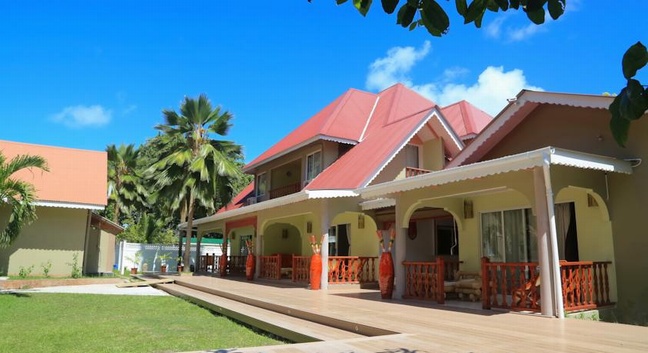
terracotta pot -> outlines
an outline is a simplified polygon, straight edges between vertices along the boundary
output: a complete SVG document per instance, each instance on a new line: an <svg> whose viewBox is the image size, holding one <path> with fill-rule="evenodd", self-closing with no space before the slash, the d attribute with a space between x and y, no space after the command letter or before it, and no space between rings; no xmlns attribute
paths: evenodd
<svg viewBox="0 0 648 353"><path fill-rule="evenodd" d="M319 290L321 287L322 262L321 254L313 254L311 258L310 269L310 286L312 290Z"/></svg>
<svg viewBox="0 0 648 353"><path fill-rule="evenodd" d="M184 266L182 265L177 265L177 272L183 272Z"/></svg>
<svg viewBox="0 0 648 353"><path fill-rule="evenodd" d="M220 256L219 261L219 273L221 277L222 277L226 276L227 270L227 256L228 255L224 254Z"/></svg>
<svg viewBox="0 0 648 353"><path fill-rule="evenodd" d="M250 281L254 279L255 269L256 262L255 261L255 257L252 253L247 255L246 264L246 279Z"/></svg>
<svg viewBox="0 0 648 353"><path fill-rule="evenodd" d="M383 252L381 255L379 265L379 283L380 291L382 299L391 299L393 291L394 283L394 266L392 257L391 252Z"/></svg>
<svg viewBox="0 0 648 353"><path fill-rule="evenodd" d="M166 273L167 271L167 265L161 265L160 268L160 272L162 273Z"/></svg>
<svg viewBox="0 0 648 353"><path fill-rule="evenodd" d="M137 267L133 267L130 269L130 273L133 275L137 274L138 273L138 269Z"/></svg>

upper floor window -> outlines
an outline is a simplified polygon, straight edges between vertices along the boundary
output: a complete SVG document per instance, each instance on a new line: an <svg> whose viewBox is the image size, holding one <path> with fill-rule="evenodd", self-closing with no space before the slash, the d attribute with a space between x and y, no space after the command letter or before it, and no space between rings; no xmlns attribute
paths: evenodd
<svg viewBox="0 0 648 353"><path fill-rule="evenodd" d="M419 147L415 145L411 145L409 144L405 146L406 160L406 167L419 168Z"/></svg>
<svg viewBox="0 0 648 353"><path fill-rule="evenodd" d="M317 151L307 156L306 169L306 181L308 182L315 178L322 170L322 161L321 163L322 156L321 151Z"/></svg>
<svg viewBox="0 0 648 353"><path fill-rule="evenodd" d="M257 197L266 195L267 189L267 175L266 173L262 173L258 175L257 174L256 187L256 195Z"/></svg>

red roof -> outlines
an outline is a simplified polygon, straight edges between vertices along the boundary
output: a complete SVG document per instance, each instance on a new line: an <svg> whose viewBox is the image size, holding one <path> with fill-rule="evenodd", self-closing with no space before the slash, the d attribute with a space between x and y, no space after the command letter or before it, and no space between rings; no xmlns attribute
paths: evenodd
<svg viewBox="0 0 648 353"><path fill-rule="evenodd" d="M102 207L107 204L107 154L103 151L91 151L5 141L0 140L0 150L8 161L19 155L37 155L43 157L47 162L50 172L43 172L37 169L22 170L14 175L19 179L35 185L37 200L41 202L54 202L80 204Z"/></svg>
<svg viewBox="0 0 648 353"><path fill-rule="evenodd" d="M217 213L220 213L232 210L237 209L245 205L245 202L249 196L250 197L254 196L255 186L254 187L254 181L247 186L237 195L225 206L218 210Z"/></svg>
<svg viewBox="0 0 648 353"><path fill-rule="evenodd" d="M374 94L353 89L350 89L326 107L297 128L288 135L245 166L244 170L249 171L263 163L279 157L299 147L303 144L311 142L315 139L323 138L343 140L351 142L358 142L361 137L364 128L374 106L377 98Z"/></svg>
<svg viewBox="0 0 648 353"><path fill-rule="evenodd" d="M381 170L408 142L424 126L443 139L446 151L453 157L458 153L462 147L459 137L478 133L492 118L487 114L464 101L440 109L436 104L401 84L396 84L376 94L350 89L287 136L244 167L247 172L252 171L260 165L290 152L318 139L334 139L357 143L348 152L323 171L306 186L305 190L352 190L367 185ZM245 204L246 199L254 195L254 187L252 183L235 197L230 204L218 211L220 213L238 208Z"/></svg>
<svg viewBox="0 0 648 353"><path fill-rule="evenodd" d="M464 100L441 108L442 113L450 123L455 131L462 139L473 137L483 130L492 120L492 116L481 110Z"/></svg>

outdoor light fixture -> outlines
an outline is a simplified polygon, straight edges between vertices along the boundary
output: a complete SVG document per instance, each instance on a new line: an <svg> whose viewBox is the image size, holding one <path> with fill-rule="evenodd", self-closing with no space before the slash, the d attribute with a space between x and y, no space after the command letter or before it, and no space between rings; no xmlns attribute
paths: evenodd
<svg viewBox="0 0 648 353"><path fill-rule="evenodd" d="M358 217L358 229L364 229L365 227L365 219L363 214L359 214Z"/></svg>

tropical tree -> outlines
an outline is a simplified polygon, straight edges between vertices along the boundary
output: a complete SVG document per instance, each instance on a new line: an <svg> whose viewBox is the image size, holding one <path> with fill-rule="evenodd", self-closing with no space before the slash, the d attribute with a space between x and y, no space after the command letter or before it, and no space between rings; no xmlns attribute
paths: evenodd
<svg viewBox="0 0 648 353"><path fill-rule="evenodd" d="M139 243L158 244L171 244L175 243L175 236L172 228L168 224L164 218L160 218L145 211L140 215L138 220L128 218L123 222L127 224L126 230L117 236L121 240L125 240L129 242Z"/></svg>
<svg viewBox="0 0 648 353"><path fill-rule="evenodd" d="M35 190L33 185L27 182L19 180L15 176L16 173L24 169L37 168L45 171L49 171L45 159L39 156L21 155L14 157L11 161L7 161L4 155L0 151L0 207L8 206L10 210L8 220L0 220L2 223L6 222L6 226L0 231L0 248L9 246L19 235L23 226L27 225L34 221L37 217L34 203L35 199Z"/></svg>
<svg viewBox="0 0 648 353"><path fill-rule="evenodd" d="M165 123L155 127L164 134L160 136L165 148L162 158L152 166L150 175L154 178L159 197L172 197L172 208L176 210L180 209L182 214L186 215L187 233L183 259L186 265L190 260L190 243L196 206L201 205L213 213L216 198L231 198L232 190L230 179L238 176L241 172L236 162L241 158L241 147L230 141L212 139L211 135L226 136L231 126L232 115L226 111L221 111L220 107L213 108L208 98L203 94L196 99L186 97L181 103L179 113L173 110L163 110Z"/></svg>
<svg viewBox="0 0 648 353"><path fill-rule="evenodd" d="M133 144L127 145L121 144L118 148L114 144L107 146L106 150L108 155L108 178L109 200L113 207L112 218L113 222L118 223L122 213L128 212L131 207L140 207L146 204L145 196L145 192L142 187L141 179L137 172L137 163L139 151Z"/></svg>

